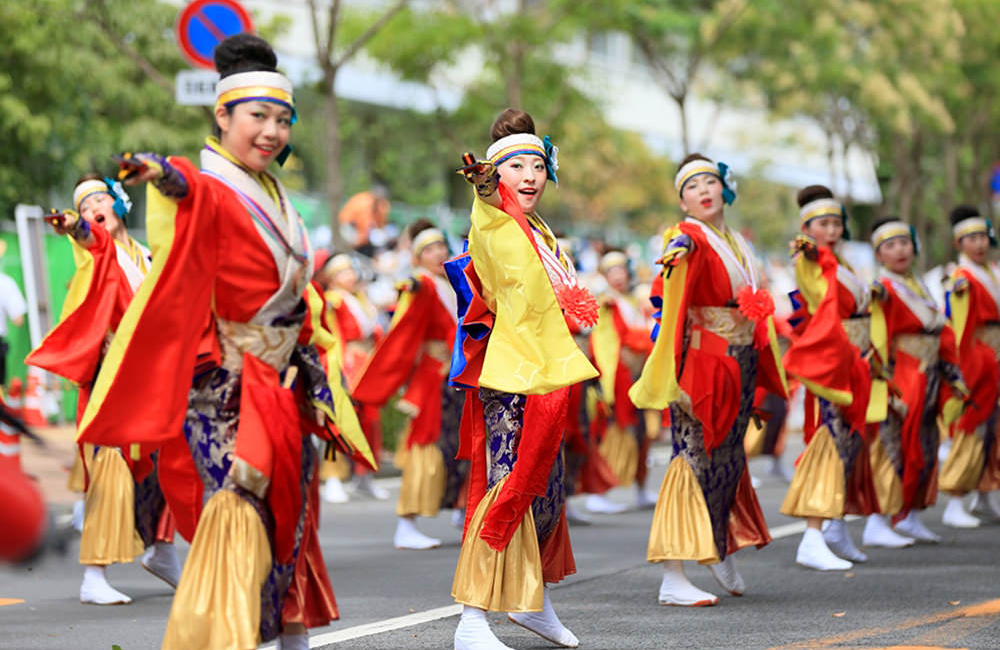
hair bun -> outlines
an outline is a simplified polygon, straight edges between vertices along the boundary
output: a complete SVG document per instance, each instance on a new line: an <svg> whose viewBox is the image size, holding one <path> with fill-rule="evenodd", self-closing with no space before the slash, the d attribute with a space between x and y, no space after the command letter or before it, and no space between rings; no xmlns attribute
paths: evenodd
<svg viewBox="0 0 1000 650"><path fill-rule="evenodd" d="M976 217L980 217L981 215L978 209L971 205L959 205L952 210L949 216L950 222L953 226L966 219Z"/></svg>
<svg viewBox="0 0 1000 650"><path fill-rule="evenodd" d="M218 45L214 52L214 60L216 69L219 73L221 79L236 73L251 71L261 71L272 72L276 71L277 58L272 48L264 39L252 34L242 33L227 38Z"/></svg>
<svg viewBox="0 0 1000 650"><path fill-rule="evenodd" d="M535 134L535 125L530 115L526 112L511 108L507 108L497 117L491 128L491 136L493 143L509 135L522 133Z"/></svg>
<svg viewBox="0 0 1000 650"><path fill-rule="evenodd" d="M800 208L813 201L819 199L834 199L834 195L828 187L821 185L812 185L804 188L798 192L797 198L797 202Z"/></svg>

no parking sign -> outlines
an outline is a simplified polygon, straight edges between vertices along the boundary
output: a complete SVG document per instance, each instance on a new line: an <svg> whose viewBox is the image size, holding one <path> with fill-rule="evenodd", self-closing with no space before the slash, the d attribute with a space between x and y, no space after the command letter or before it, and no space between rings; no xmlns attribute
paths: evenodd
<svg viewBox="0 0 1000 650"><path fill-rule="evenodd" d="M194 0L183 9L176 26L176 32L181 51L193 65L204 68L214 69L213 53L216 46L227 37L241 33L252 33L254 29L250 16L243 6L234 0Z"/></svg>

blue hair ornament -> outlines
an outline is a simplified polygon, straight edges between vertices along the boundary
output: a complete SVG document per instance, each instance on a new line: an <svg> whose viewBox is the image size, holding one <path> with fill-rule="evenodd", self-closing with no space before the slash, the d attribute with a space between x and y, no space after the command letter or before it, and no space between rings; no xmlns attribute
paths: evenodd
<svg viewBox="0 0 1000 650"><path fill-rule="evenodd" d="M114 199L113 210L120 219L124 219L130 211L133 204L131 199L125 191L120 182L105 176L104 181L108 188L108 191Z"/></svg>
<svg viewBox="0 0 1000 650"><path fill-rule="evenodd" d="M543 142L547 174L547 178L558 184L558 179L556 173L559 167L558 162L558 147L552 144L549 134L543 137Z"/></svg>
<svg viewBox="0 0 1000 650"><path fill-rule="evenodd" d="M719 172L719 176L723 184L723 188L722 197L726 205L732 205L737 198L736 187L736 183L731 168L723 162L718 162L717 167Z"/></svg>

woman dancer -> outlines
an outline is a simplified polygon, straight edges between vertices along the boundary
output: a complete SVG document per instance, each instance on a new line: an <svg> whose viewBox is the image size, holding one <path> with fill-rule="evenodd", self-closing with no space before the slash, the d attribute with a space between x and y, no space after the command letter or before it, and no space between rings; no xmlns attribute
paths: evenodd
<svg viewBox="0 0 1000 650"><path fill-rule="evenodd" d="M941 469L938 488L950 495L941 522L953 528L975 528L981 520L966 512L962 504L962 497L972 491L978 491L978 497L1000 518L1000 508L995 500L1000 484L1000 459L996 450L997 398L1000 388L1000 270L989 259L989 249L996 244L991 224L974 207L962 205L955 208L950 215L955 245L959 252L958 265L952 277L952 287L948 297L948 311L955 334L962 373L972 393L971 405L952 428L953 442L948 456Z"/></svg>
<svg viewBox="0 0 1000 650"><path fill-rule="evenodd" d="M669 409L674 454L661 486L651 528L647 559L665 565L658 600L663 605L696 606L716 605L718 598L693 586L685 576L682 561L691 559L708 565L720 585L734 595L741 595L745 586L729 555L743 546L768 544L770 537L747 471L744 440L758 382L785 397L784 376L776 359L777 345L772 317L774 302L760 286L761 278L749 243L725 224L724 207L736 198L728 167L695 153L681 161L674 181L686 219L665 232L664 270L653 288L653 303L662 310L657 339L640 377L629 393L637 408Z"/></svg>
<svg viewBox="0 0 1000 650"><path fill-rule="evenodd" d="M913 270L913 262L919 248L912 227L897 218L887 218L876 223L870 240L882 269L880 278L875 284L875 299L872 303L872 343L879 360L887 369L891 393L888 415L872 445L871 462L881 513L868 516L862 540L865 545L895 548L910 545L916 540L936 543L941 539L919 520L916 513L936 502L937 471L939 397L945 380L959 400L950 400L943 413L946 424L951 424L961 411L961 403L968 395L958 364L954 333L926 287ZM886 516L892 516L897 523L894 532L888 525Z"/></svg>
<svg viewBox="0 0 1000 650"><path fill-rule="evenodd" d="M575 272L550 229L535 211L549 180L556 181L556 149L536 136L533 119L523 111L507 109L494 121L487 162L476 163L468 153L463 170L475 189L467 256L450 264L448 272L459 295L461 355L454 356L451 375L456 384L469 388L462 420L462 456L472 460L466 528L451 595L465 606L454 639L455 650L502 650L506 648L491 632L484 611L507 611L510 619L562 647L577 647L578 639L560 622L552 607L547 586L576 571L564 511L562 443L571 386L598 374L574 341L565 318L574 317L587 327L596 320L597 303L589 293L577 286Z"/></svg>
<svg viewBox="0 0 1000 650"><path fill-rule="evenodd" d="M160 477L181 533L193 540L167 625L163 649L250 648L280 635L279 648L307 648L306 626L322 625L338 616L315 533L317 487L315 450L306 437L314 433L330 439L324 420L332 417L357 454L373 462L332 357L331 382L314 341L321 337L322 300L310 279L313 266L304 228L281 184L266 170L274 160L283 161L295 115L290 81L275 70L276 58L267 42L245 33L220 42L214 54L220 77L215 115L218 137L209 137L201 154L201 171L185 158L140 154L122 157L123 173L134 182L151 181L147 214L155 258L148 278L131 305L108 354L82 422L81 440L95 443L161 445Z"/></svg>
<svg viewBox="0 0 1000 650"><path fill-rule="evenodd" d="M441 540L424 535L415 525L416 516L436 517L440 508L457 508L469 463L456 460L459 444L459 430L464 394L448 383L448 370L455 339L457 305L454 291L446 279L443 263L449 254L444 234L427 220L420 220L407 227L414 263L415 278L404 287L389 331L377 346L352 391L352 397L363 405L383 406L404 384L408 387L396 406L411 417L405 436L397 448L397 463L402 469L402 482L397 508L398 522L392 543L399 549L424 550L440 546Z"/></svg>
<svg viewBox="0 0 1000 650"><path fill-rule="evenodd" d="M865 515L874 513L875 500L864 436L872 383L870 367L864 357L870 349L869 289L840 254L840 245L847 232L846 212L826 186L809 186L798 193L802 233L793 243L798 296L804 302L805 318L798 328L799 334L784 357L787 374L801 381L806 389L804 430L808 446L799 461L781 510L783 514L807 519L807 527L797 550L796 563L818 570L845 570L852 567L852 561L863 562L868 558L854 546L842 519L846 512ZM824 535L820 529L825 519L832 520Z"/></svg>
<svg viewBox="0 0 1000 650"><path fill-rule="evenodd" d="M87 403L109 342L132 298L150 267L150 252L128 234L125 220L132 203L120 185L93 173L79 178L73 193L74 210L61 213L55 211L46 219L58 234L69 236L77 266L65 303L61 321L26 359L27 364L38 366L73 381L79 387L78 422ZM175 588L182 572L173 544L174 525L159 485L153 458L127 447L82 445L81 452L85 478L85 506L79 560L86 567L79 594L81 603L103 605L128 604L131 598L113 588L106 580L107 565L130 562L147 547L142 566Z"/></svg>

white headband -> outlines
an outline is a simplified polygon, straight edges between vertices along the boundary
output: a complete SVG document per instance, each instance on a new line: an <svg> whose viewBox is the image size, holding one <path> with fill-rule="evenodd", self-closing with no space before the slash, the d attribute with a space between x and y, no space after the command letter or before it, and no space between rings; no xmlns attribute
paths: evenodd
<svg viewBox="0 0 1000 650"><path fill-rule="evenodd" d="M416 235L413 240L411 246L413 257L419 256L420 252L427 246L433 243L440 242L445 243L445 237L443 232L436 228L427 228Z"/></svg>
<svg viewBox="0 0 1000 650"><path fill-rule="evenodd" d="M964 219L953 226L953 237L957 241L964 236L977 233L981 233L988 236L990 233L990 225L983 217L977 216Z"/></svg>
<svg viewBox="0 0 1000 650"><path fill-rule="evenodd" d="M839 218L843 218L843 208L840 202L830 198L821 198L809 202L800 208L800 215L801 223L804 224L810 220L822 216L835 216Z"/></svg>
<svg viewBox="0 0 1000 650"><path fill-rule="evenodd" d="M695 159L682 166L675 176L675 188L679 194L685 183L694 176L701 174L711 174L721 179L720 171L716 165L711 161L700 159Z"/></svg>
<svg viewBox="0 0 1000 650"><path fill-rule="evenodd" d="M496 141L487 149L486 156L495 166L509 158L517 155L528 154L537 155L546 158L543 141L534 134L526 133L516 133L504 137Z"/></svg>
<svg viewBox="0 0 1000 650"><path fill-rule="evenodd" d="M873 232L871 238L871 244L876 251L884 243L890 239L901 237L905 237L913 239L913 233L909 224L899 221L892 221L882 225Z"/></svg>
<svg viewBox="0 0 1000 650"><path fill-rule="evenodd" d="M83 181L74 188L73 197L73 202L74 210L79 211L81 203L90 196L96 194L103 193L114 196L105 181L96 179L89 179Z"/></svg>
<svg viewBox="0 0 1000 650"><path fill-rule="evenodd" d="M235 102L250 101L254 100L279 102L294 109L293 88L290 80L282 74L277 72L257 71L235 73L222 79L216 84L217 100L216 105L227 106Z"/></svg>

